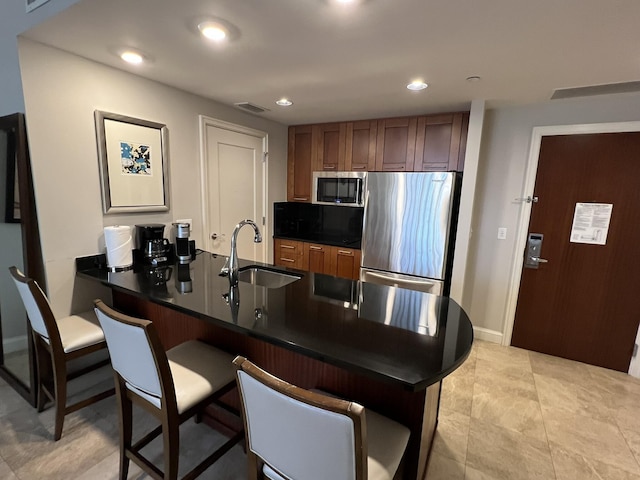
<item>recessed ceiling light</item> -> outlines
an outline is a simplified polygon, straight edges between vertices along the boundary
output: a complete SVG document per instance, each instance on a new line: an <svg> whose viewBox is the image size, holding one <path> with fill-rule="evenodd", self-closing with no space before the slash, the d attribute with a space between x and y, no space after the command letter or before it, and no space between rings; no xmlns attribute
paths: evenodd
<svg viewBox="0 0 640 480"><path fill-rule="evenodd" d="M228 35L228 30L225 26L220 23L212 21L206 21L198 24L198 28L202 34L202 35L211 40L219 42L225 40Z"/></svg>
<svg viewBox="0 0 640 480"><path fill-rule="evenodd" d="M408 84L406 88L413 91L417 91L422 90L427 88L428 86L427 84L421 81L414 81L409 84Z"/></svg>
<svg viewBox="0 0 640 480"><path fill-rule="evenodd" d="M130 50L126 50L120 53L120 58L128 63L136 65L140 64L144 62L144 56L136 51Z"/></svg>
<svg viewBox="0 0 640 480"><path fill-rule="evenodd" d="M286 98L282 98L278 100L275 103L280 106L289 106L293 104L293 102Z"/></svg>
<svg viewBox="0 0 640 480"><path fill-rule="evenodd" d="M469 82L477 82L481 80L481 77L479 76L470 76L465 79Z"/></svg>

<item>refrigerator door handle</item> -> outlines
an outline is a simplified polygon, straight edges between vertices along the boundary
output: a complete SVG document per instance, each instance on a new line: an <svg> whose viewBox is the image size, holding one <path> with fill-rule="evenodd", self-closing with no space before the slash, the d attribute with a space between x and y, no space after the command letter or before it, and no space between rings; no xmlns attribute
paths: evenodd
<svg viewBox="0 0 640 480"><path fill-rule="evenodd" d="M361 281L378 284L403 288L441 295L442 293L442 282L435 280L424 278L412 278L404 275L392 274L387 274L366 269L361 269L360 277Z"/></svg>

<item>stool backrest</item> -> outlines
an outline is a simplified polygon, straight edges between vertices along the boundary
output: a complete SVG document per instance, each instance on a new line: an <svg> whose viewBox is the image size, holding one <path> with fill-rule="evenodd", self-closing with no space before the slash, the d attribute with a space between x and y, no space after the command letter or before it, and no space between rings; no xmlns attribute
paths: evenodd
<svg viewBox="0 0 640 480"><path fill-rule="evenodd" d="M243 410L248 449L279 473L291 479L318 480L334 479L349 480L367 479L366 425L363 407L358 404L296 387L269 374L242 357L237 357L234 361L238 369L237 378Z"/></svg>
<svg viewBox="0 0 640 480"><path fill-rule="evenodd" d="M175 393L167 358L156 331L151 321L135 318L113 310L100 300L95 300L95 311L104 333L111 360L112 367L126 383L128 388L139 394L160 409L163 401L168 401L175 404Z"/></svg>
<svg viewBox="0 0 640 480"><path fill-rule="evenodd" d="M59 341L59 333L57 327L56 321L49 302L47 298L36 282L32 279L27 277L16 267L12 265L9 269L11 275L20 295L31 324L32 329L40 336L48 340L53 336L57 336Z"/></svg>

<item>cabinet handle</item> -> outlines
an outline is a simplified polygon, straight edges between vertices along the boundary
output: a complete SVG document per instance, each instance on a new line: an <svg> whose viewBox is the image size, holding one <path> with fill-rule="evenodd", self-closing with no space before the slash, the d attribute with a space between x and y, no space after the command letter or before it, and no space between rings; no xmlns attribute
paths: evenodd
<svg viewBox="0 0 640 480"><path fill-rule="evenodd" d="M293 197L293 200L296 201L307 201L308 199L308 197Z"/></svg>
<svg viewBox="0 0 640 480"><path fill-rule="evenodd" d="M338 250L338 254L345 255L353 256L354 253L350 251L340 250Z"/></svg>
<svg viewBox="0 0 640 480"><path fill-rule="evenodd" d="M295 263L295 260L286 258L280 258L281 261L286 262Z"/></svg>
<svg viewBox="0 0 640 480"><path fill-rule="evenodd" d="M405 165L388 165L384 166L383 164L383 171L404 171L406 167Z"/></svg>
<svg viewBox="0 0 640 480"><path fill-rule="evenodd" d="M312 250L322 250L322 247L313 246L309 246L309 249Z"/></svg>
<svg viewBox="0 0 640 480"><path fill-rule="evenodd" d="M281 248L286 249L295 249L295 246L291 245L283 245L285 244L281 245Z"/></svg>
<svg viewBox="0 0 640 480"><path fill-rule="evenodd" d="M353 170L363 170L367 168L367 166L352 166Z"/></svg>
<svg viewBox="0 0 640 480"><path fill-rule="evenodd" d="M336 166L334 165L323 165L323 169L326 170L332 170L336 168Z"/></svg>

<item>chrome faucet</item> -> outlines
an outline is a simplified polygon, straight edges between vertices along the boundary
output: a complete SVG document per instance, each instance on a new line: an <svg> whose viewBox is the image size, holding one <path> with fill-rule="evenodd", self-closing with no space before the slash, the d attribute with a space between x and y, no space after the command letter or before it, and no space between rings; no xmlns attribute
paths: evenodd
<svg viewBox="0 0 640 480"><path fill-rule="evenodd" d="M255 243L259 243L263 240L259 229L256 223L252 220L246 219L237 224L232 234L231 241L231 248L230 255L220 272L221 275L228 276L231 285L236 285L238 282L238 269L237 246L236 247L238 233L243 226L250 225L253 227L255 233L254 240Z"/></svg>

